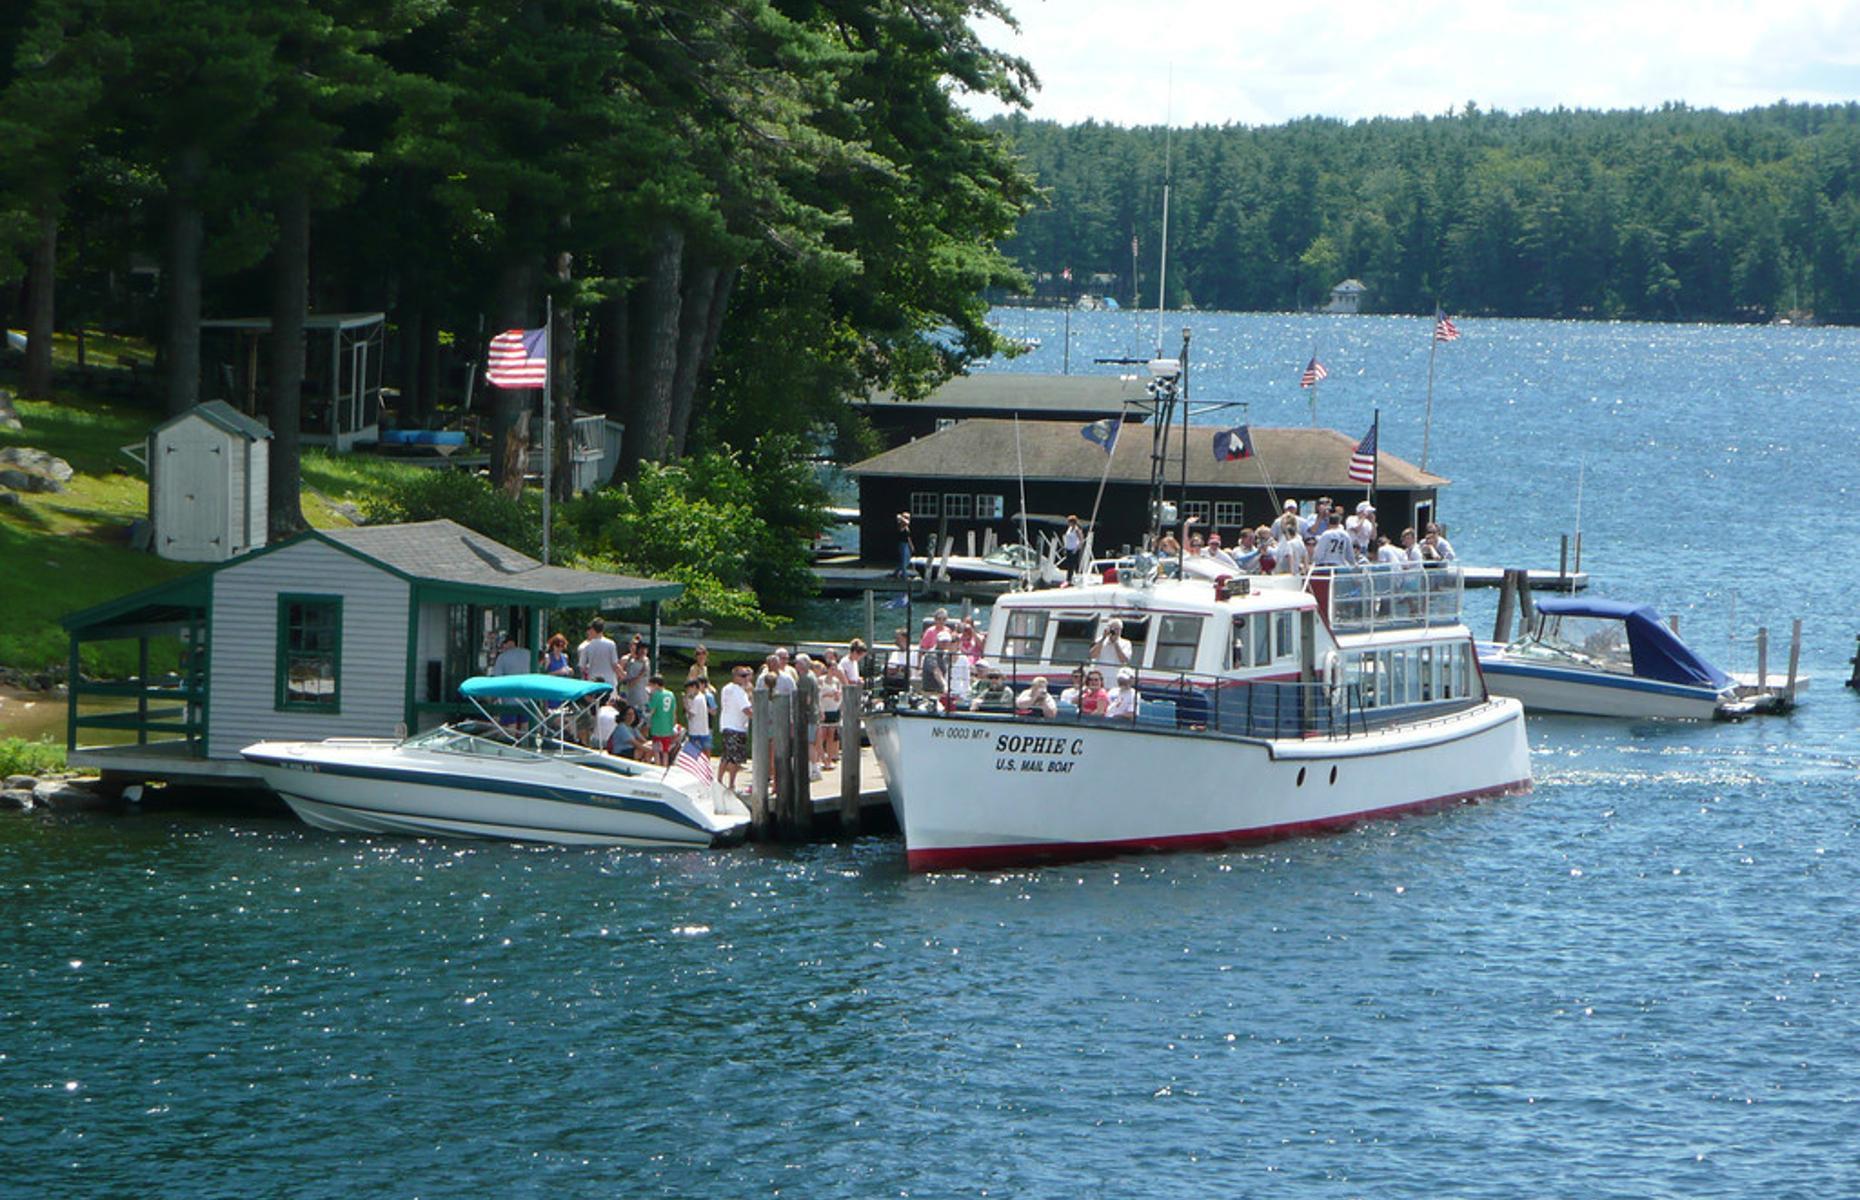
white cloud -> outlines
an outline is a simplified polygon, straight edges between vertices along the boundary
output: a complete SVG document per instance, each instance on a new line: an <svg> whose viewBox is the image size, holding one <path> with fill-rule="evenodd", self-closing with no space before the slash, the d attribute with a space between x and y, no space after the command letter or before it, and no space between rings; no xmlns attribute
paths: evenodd
<svg viewBox="0 0 1860 1200"><path fill-rule="evenodd" d="M1159 0L1143 6L1123 0L1017 0L1018 36L991 22L981 26L987 42L1029 60L1043 81L1031 115L1071 124L1090 118L1127 125L1272 124L1311 114L1344 118L1444 113L1472 101L1488 109L1654 107L1666 101L1733 110L1783 100L1828 103L1860 99L1860 4L1829 0L1764 5L1730 0L1569 0L1565 2L1404 0L1372 5L1341 0L1296 7L1215 0ZM972 110L987 116L1000 108L977 102Z"/></svg>

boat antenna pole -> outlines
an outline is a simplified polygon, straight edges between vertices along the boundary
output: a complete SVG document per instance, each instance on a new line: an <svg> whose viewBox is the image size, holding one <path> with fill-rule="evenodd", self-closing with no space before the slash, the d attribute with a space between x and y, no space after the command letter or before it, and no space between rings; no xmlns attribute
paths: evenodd
<svg viewBox="0 0 1860 1200"><path fill-rule="evenodd" d="M1169 67L1166 101L1165 178L1163 192L1161 243L1159 250L1160 266L1159 270L1156 348L1156 357L1160 358L1162 354L1167 265L1169 211L1172 176L1172 90L1173 67Z"/></svg>
<svg viewBox="0 0 1860 1200"><path fill-rule="evenodd" d="M1188 427L1190 412L1188 399L1189 393L1189 354L1191 330L1185 325L1182 330L1182 337L1176 393L1176 398L1180 405L1182 416L1182 461L1180 481L1180 515L1183 534L1178 543L1178 579L1185 575L1186 544L1188 540L1187 515L1187 496L1189 441Z"/></svg>
<svg viewBox="0 0 1860 1200"><path fill-rule="evenodd" d="M1435 371L1435 357L1440 339L1438 333L1442 309L1437 299L1435 322L1430 332L1430 345L1428 379L1425 408L1423 446L1420 464L1421 470L1427 471L1431 433L1431 413Z"/></svg>
<svg viewBox="0 0 1860 1200"><path fill-rule="evenodd" d="M1029 540L1027 505L1025 491L1024 463L1017 411L1013 416L1019 491L1021 542L1031 550L1032 546ZM1022 573L1023 583L1030 584L1032 567Z"/></svg>

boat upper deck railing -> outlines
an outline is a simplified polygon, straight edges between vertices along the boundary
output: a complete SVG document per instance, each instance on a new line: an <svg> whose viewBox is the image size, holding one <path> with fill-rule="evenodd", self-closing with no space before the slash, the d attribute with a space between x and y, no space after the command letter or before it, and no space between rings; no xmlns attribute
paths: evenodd
<svg viewBox="0 0 1860 1200"><path fill-rule="evenodd" d="M1312 571L1308 586L1326 613L1333 634L1341 635L1448 626L1461 624L1464 586L1460 569L1454 564L1427 565L1373 564L1355 567L1318 567Z"/></svg>

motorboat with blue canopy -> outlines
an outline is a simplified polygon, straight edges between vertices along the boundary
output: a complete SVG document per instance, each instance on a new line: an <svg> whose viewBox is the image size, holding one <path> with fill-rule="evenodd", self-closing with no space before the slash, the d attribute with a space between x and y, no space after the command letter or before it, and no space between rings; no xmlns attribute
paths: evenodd
<svg viewBox="0 0 1860 1200"><path fill-rule="evenodd" d="M1585 596L1546 598L1536 604L1536 619L1525 635L1505 645L1481 643L1478 658L1490 692L1517 697L1529 711L1638 718L1699 719L1742 715L1768 707L1767 694L1756 696L1690 646L1648 605Z"/></svg>
<svg viewBox="0 0 1860 1200"><path fill-rule="evenodd" d="M459 694L477 708L483 719L449 723L402 740L342 738L303 742L261 742L241 752L300 817L315 827L334 831L469 837L579 845L704 846L741 840L750 816L735 796L717 786L707 758L682 754L669 767L639 763L582 743L608 724L594 710L612 690L608 683L540 674L473 677L460 684Z"/></svg>

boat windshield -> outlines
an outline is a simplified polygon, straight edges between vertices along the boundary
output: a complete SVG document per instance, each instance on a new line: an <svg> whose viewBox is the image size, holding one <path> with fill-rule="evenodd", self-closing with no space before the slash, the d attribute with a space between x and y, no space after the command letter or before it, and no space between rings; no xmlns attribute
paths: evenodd
<svg viewBox="0 0 1860 1200"><path fill-rule="evenodd" d="M1625 675L1634 675L1632 652L1623 622L1617 619L1560 614L1543 616L1537 632L1517 646L1520 651L1564 660L1590 669Z"/></svg>
<svg viewBox="0 0 1860 1200"><path fill-rule="evenodd" d="M1031 568L1037 564L1037 557L1029 547L1019 544L1009 544L998 547L983 557L985 563L1019 569Z"/></svg>
<svg viewBox="0 0 1860 1200"><path fill-rule="evenodd" d="M520 744L501 728L489 722L471 721L453 725L443 725L408 739L403 745L408 748L451 753L526 759L542 757L533 746Z"/></svg>

